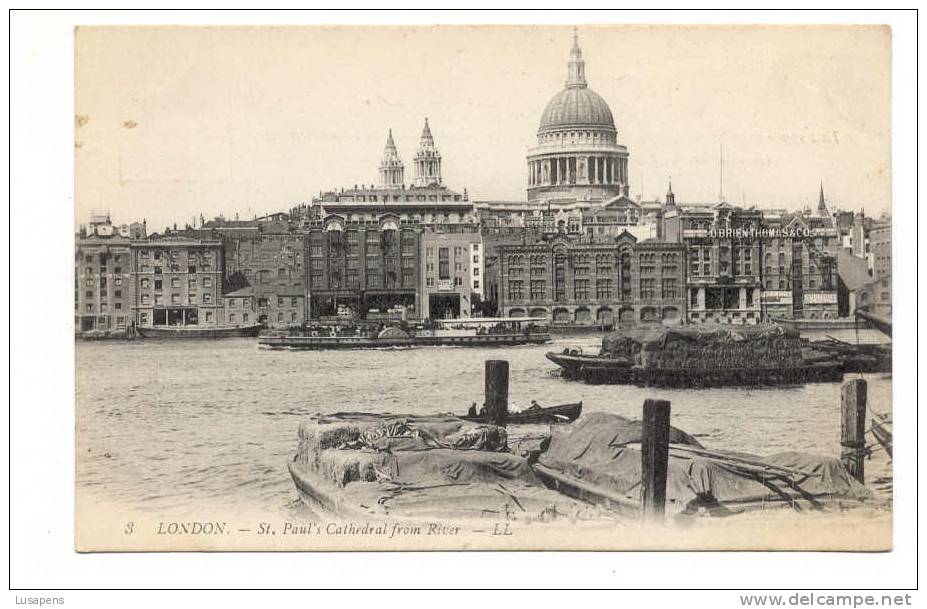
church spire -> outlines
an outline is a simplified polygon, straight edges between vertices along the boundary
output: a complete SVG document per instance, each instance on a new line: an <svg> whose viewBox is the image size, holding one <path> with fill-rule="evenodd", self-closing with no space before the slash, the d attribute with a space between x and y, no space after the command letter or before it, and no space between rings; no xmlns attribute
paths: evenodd
<svg viewBox="0 0 927 609"><path fill-rule="evenodd" d="M818 207L818 211L820 215L827 215L827 208L825 202L823 187L823 183L821 181Z"/></svg>
<svg viewBox="0 0 927 609"><path fill-rule="evenodd" d="M392 130L389 129L388 136L381 161L379 170L381 187L386 189L395 188L402 188L404 181L404 166L398 154L397 148L393 139Z"/></svg>
<svg viewBox="0 0 927 609"><path fill-rule="evenodd" d="M587 86L584 69L585 63L582 56L582 52L578 43L578 36L576 28L574 28L573 37L573 45L570 51L570 59L568 63L568 78L566 84L567 87L578 88Z"/></svg>
<svg viewBox="0 0 927 609"><path fill-rule="evenodd" d="M665 201L666 206L675 206L675 197L674 193L672 189L672 182L670 176L668 186L668 190L666 194L666 203Z"/></svg>
<svg viewBox="0 0 927 609"><path fill-rule="evenodd" d="M434 146L434 140L432 135L427 117L425 117L425 122L421 137L421 144Z"/></svg>
<svg viewBox="0 0 927 609"><path fill-rule="evenodd" d="M441 171L441 156L436 148L427 117L426 117L420 141L420 146L414 157L414 161L415 175L414 182L416 186L425 187L435 184L442 184Z"/></svg>

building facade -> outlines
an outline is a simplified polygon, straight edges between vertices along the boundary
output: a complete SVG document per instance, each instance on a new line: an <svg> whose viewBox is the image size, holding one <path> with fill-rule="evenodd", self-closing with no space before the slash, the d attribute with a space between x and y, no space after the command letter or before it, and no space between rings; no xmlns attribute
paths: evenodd
<svg viewBox="0 0 927 609"><path fill-rule="evenodd" d="M689 321L695 323L707 322L741 324L752 324L780 319L826 319L838 317L837 255L841 241L833 217L821 202L817 212L794 213L778 210L743 209L726 204L666 206L663 225L667 240L686 244L688 249L687 276Z"/></svg>
<svg viewBox="0 0 927 609"><path fill-rule="evenodd" d="M306 300L307 270L304 260L305 252L305 234L298 232L268 232L260 230L255 234L228 235L223 238L226 279L225 288L234 292L249 291L255 308L252 319L271 328L284 328L302 324L307 318ZM294 308L291 304L302 304Z"/></svg>
<svg viewBox="0 0 927 609"><path fill-rule="evenodd" d="M279 287L270 292L257 293L253 286L247 286L223 295L225 324L246 326L255 323L261 323L270 328L280 329L301 326L306 320L306 295L304 289L297 287Z"/></svg>
<svg viewBox="0 0 927 609"><path fill-rule="evenodd" d="M131 308L136 324L143 326L158 325L188 325L215 326L224 323L222 292L224 270L223 245L220 240L174 237L132 243L132 275L133 295Z"/></svg>
<svg viewBox="0 0 927 609"><path fill-rule="evenodd" d="M868 234L871 268L874 277L879 278L890 276L892 272L892 227L890 222L879 222L873 224L869 229Z"/></svg>
<svg viewBox="0 0 927 609"><path fill-rule="evenodd" d="M75 251L75 329L76 333L97 332L124 332L134 321L132 306L134 295L132 276L132 242L127 238L115 236L96 235L77 239Z"/></svg>
<svg viewBox="0 0 927 609"><path fill-rule="evenodd" d="M677 325L685 321L685 247L680 244L655 241L637 242L632 235L626 233L612 242L587 242L559 237L549 242L540 242L529 245L509 245L499 247L500 268L499 311L501 315L514 317L525 316L546 318L555 323L594 324L657 322Z"/></svg>
<svg viewBox="0 0 927 609"><path fill-rule="evenodd" d="M760 241L762 249L763 317L768 321L775 319L829 319L839 317L837 258L841 245L841 239L833 217L824 208L819 208L818 213L766 213L763 217L763 236Z"/></svg>
<svg viewBox="0 0 927 609"><path fill-rule="evenodd" d="M760 276L761 242L758 237L762 219L761 214L754 210L742 210L722 203L714 206L676 206L666 212L664 226L667 241L685 245L687 252L686 269L687 311L688 321L692 323L711 323L755 324L760 322L762 317L761 299L762 285Z"/></svg>
<svg viewBox="0 0 927 609"><path fill-rule="evenodd" d="M305 259L308 265L309 316L313 319L328 318L380 319L393 317L415 319L421 319L423 314L421 298L421 267L422 227L401 224L397 215L383 214L375 225L368 222L349 222L339 215L332 215L307 230Z"/></svg>
<svg viewBox="0 0 927 609"><path fill-rule="evenodd" d="M892 288L891 275L885 275L867 283L851 292L851 306L854 310L863 309L890 319L892 314Z"/></svg>
<svg viewBox="0 0 927 609"><path fill-rule="evenodd" d="M461 230L424 230L421 236L423 269L421 291L422 313L424 317L431 319L467 318L473 316L475 307L481 308L484 286L484 273L482 239L478 225L472 225Z"/></svg>

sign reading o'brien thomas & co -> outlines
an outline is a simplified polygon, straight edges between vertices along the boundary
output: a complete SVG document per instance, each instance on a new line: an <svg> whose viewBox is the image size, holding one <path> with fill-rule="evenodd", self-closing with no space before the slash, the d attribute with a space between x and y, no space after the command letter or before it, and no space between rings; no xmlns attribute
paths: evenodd
<svg viewBox="0 0 927 609"><path fill-rule="evenodd" d="M808 227L798 226L792 226L783 228L777 227L740 227L736 228L726 227L714 227L707 229L707 237L713 238L807 238L820 233Z"/></svg>

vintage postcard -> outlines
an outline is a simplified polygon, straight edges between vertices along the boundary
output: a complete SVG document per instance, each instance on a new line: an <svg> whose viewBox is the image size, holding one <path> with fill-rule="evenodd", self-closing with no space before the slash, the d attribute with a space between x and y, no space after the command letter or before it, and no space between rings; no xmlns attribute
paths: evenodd
<svg viewBox="0 0 927 609"><path fill-rule="evenodd" d="M892 371L891 30L886 26L566 26L80 27L76 31L74 316L76 384L76 547L77 551L359 550L890 550L892 546Z"/></svg>

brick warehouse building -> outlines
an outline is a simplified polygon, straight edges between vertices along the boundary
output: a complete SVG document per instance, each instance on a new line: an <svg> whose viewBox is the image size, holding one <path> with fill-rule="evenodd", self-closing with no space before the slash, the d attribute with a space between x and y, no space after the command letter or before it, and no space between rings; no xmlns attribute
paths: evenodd
<svg viewBox="0 0 927 609"><path fill-rule="evenodd" d="M305 235L297 232L260 230L254 235L224 235L225 266L227 288L239 298L250 296L254 309L250 318L271 328L283 328L300 325L307 319L306 298ZM248 313L238 312L237 318Z"/></svg>
<svg viewBox="0 0 927 609"><path fill-rule="evenodd" d="M132 277L132 255L130 239L118 236L94 236L78 238L75 251L75 330L80 333L93 331L110 332L124 332L135 319L131 308L134 297Z"/></svg>
<svg viewBox="0 0 927 609"><path fill-rule="evenodd" d="M409 319L421 319L423 310L420 291L421 277L420 251L422 236L422 228L410 225L400 225L399 216L384 213L376 223L345 222L343 216L331 215L307 230L305 259L308 263L309 315L314 319L340 316L348 316L363 319L384 317L391 311L403 310Z"/></svg>
<svg viewBox="0 0 927 609"><path fill-rule="evenodd" d="M650 240L638 242L633 235L626 233L611 242L588 242L559 237L549 242L540 242L529 245L507 245L499 247L499 313L504 316L520 316L543 317L557 323L594 324L652 322L679 324L685 320L685 247L680 244Z"/></svg>
<svg viewBox="0 0 927 609"><path fill-rule="evenodd" d="M757 237L743 237L738 235L757 233L762 225L762 214L755 210L745 210L723 203L715 205L682 205L665 213L664 228L667 241L685 244L687 252L687 309L689 322L748 323L759 323L761 316L761 293L762 285L760 275L761 243Z"/></svg>
<svg viewBox="0 0 927 609"><path fill-rule="evenodd" d="M182 237L165 237L132 243L132 271L133 297L131 309L138 325L203 325L212 326L224 323L223 314L222 291L224 269L223 258L223 246L221 240L203 239L193 239Z"/></svg>

